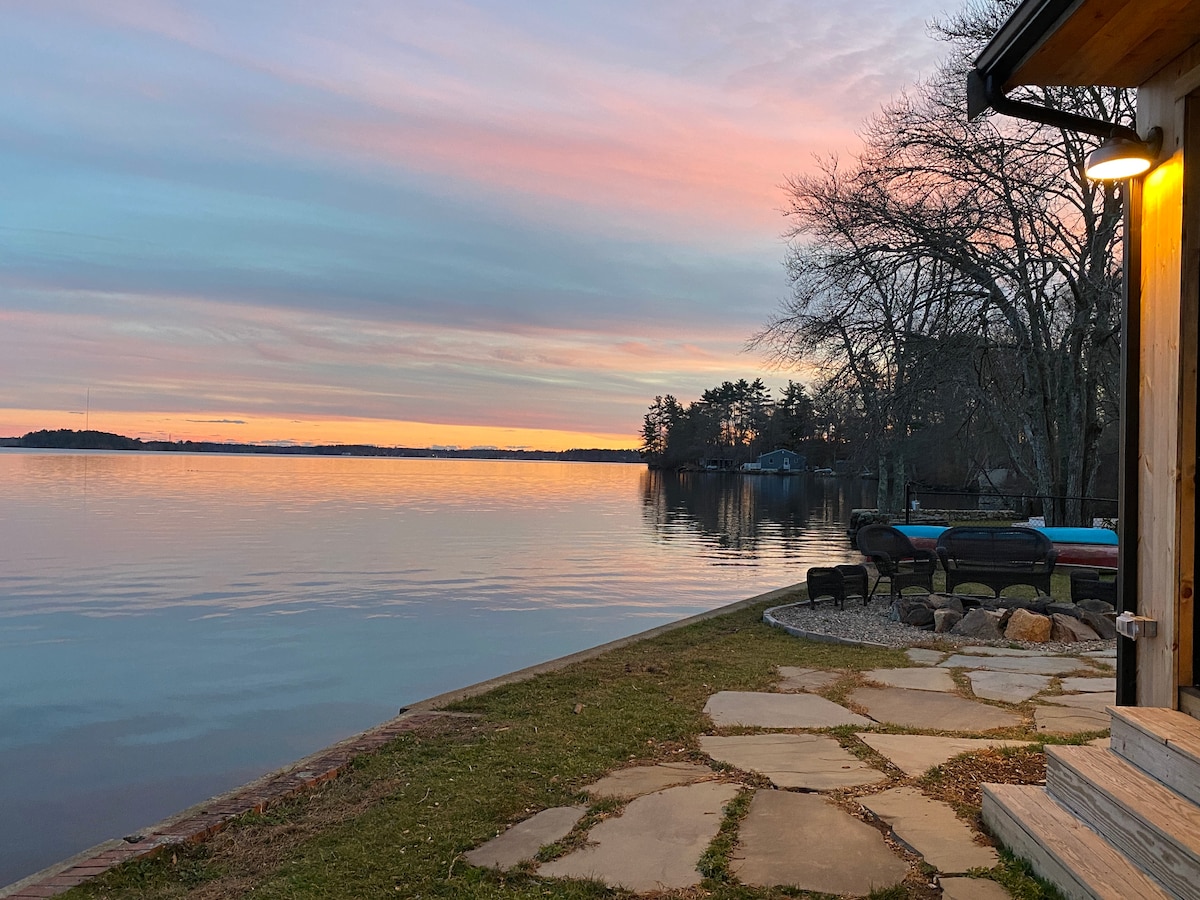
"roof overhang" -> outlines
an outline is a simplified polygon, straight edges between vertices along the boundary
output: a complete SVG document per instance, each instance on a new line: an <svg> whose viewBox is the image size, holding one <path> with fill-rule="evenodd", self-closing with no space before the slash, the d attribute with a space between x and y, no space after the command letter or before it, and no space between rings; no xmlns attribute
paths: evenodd
<svg viewBox="0 0 1200 900"><path fill-rule="evenodd" d="M1001 96L1016 86L1071 86L1104 85L1132 88L1142 84L1176 57L1200 40L1200 18L1196 0L1024 0L976 59L971 78L976 84L968 110L973 117L984 110L975 107L986 99L977 89L984 86L987 96Z"/></svg>

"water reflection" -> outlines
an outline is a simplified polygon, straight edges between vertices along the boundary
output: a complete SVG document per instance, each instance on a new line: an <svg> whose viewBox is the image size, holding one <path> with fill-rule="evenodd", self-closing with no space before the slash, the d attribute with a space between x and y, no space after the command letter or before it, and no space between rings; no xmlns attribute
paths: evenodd
<svg viewBox="0 0 1200 900"><path fill-rule="evenodd" d="M720 473L646 471L641 478L643 518L659 540L700 540L711 552L745 563L765 557L792 555L801 544L807 556L817 541L823 546L845 545L845 526L852 508L861 507L864 488L859 480L818 478L809 475L787 476L754 476Z"/></svg>
<svg viewBox="0 0 1200 900"><path fill-rule="evenodd" d="M0 450L0 863L0 886L97 842L136 830L185 806L386 719L398 706L800 581L807 567L845 561L851 556L844 531L856 483L821 479L668 474L628 465Z"/></svg>

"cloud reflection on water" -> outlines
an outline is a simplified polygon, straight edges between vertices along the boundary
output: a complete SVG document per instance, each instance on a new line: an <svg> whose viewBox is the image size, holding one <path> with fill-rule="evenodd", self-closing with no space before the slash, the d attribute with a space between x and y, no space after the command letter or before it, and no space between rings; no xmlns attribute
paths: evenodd
<svg viewBox="0 0 1200 900"><path fill-rule="evenodd" d="M0 862L0 884L98 841L120 835L389 717L402 705L800 580L806 566L850 557L842 522L831 517L846 501L803 479L662 476L637 466L479 461L43 452L0 450L0 489L7 513L0 525L0 772L18 772L41 792L37 801L0 783L0 846L22 846ZM92 825L54 832L30 826L38 802ZM177 791L164 773L175 773L192 793ZM142 771L144 754L153 751L156 763Z"/></svg>

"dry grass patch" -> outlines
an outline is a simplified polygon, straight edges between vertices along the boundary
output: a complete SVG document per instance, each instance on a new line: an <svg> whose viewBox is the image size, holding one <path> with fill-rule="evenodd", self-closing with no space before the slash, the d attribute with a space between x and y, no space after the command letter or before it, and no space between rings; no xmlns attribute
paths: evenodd
<svg viewBox="0 0 1200 900"><path fill-rule="evenodd" d="M931 770L916 782L925 793L952 806L960 816L968 819L978 828L983 827L980 815L982 798L981 784L986 783L1025 784L1044 784L1046 770L1045 755L1039 744L1024 748L996 748L954 758Z"/></svg>

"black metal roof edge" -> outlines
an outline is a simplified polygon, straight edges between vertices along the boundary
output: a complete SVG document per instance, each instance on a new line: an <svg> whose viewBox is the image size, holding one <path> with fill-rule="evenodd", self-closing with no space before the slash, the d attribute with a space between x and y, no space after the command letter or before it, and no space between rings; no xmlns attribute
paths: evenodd
<svg viewBox="0 0 1200 900"><path fill-rule="evenodd" d="M984 82L991 80L993 84L1002 89L1019 65L1071 14L1082 4L1085 0L1024 0L975 59L975 69Z"/></svg>

